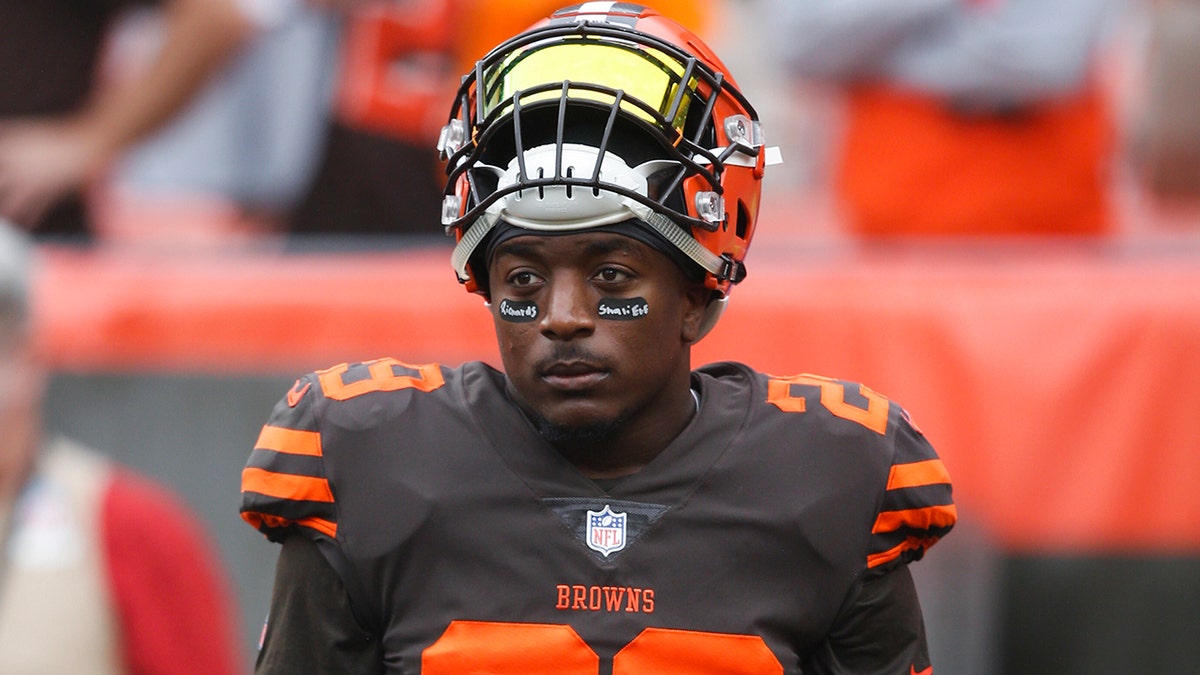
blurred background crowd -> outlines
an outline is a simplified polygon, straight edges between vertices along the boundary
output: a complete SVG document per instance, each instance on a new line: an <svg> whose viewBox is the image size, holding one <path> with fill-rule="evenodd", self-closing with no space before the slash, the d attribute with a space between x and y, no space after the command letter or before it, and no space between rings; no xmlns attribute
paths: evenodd
<svg viewBox="0 0 1200 675"><path fill-rule="evenodd" d="M1200 673L1200 444L1200 422L1192 409L1200 388L1200 2L1189 0L645 0L704 36L729 65L785 161L768 172L749 278L700 356L745 360L767 370L815 372L867 382L912 409L947 461L965 514L962 527L917 568L930 616L930 639L939 673ZM524 0L0 0L0 215L34 237L40 264L32 292L34 332L49 369L45 424L169 484L198 515L227 576L248 666L269 591L274 551L236 519L238 474L266 412L299 372L385 353L409 360L491 358L486 316L451 279L439 217L443 172L433 148L461 74L493 45L564 3ZM436 345L423 334L432 321L457 337Z"/></svg>
<svg viewBox="0 0 1200 675"><path fill-rule="evenodd" d="M435 233L441 173L432 148L459 74L498 41L545 15L554 2L471 0L107 0L90 3L7 3L1 8L0 213L43 236L87 236L108 241L284 234ZM1192 217L1197 184L1195 4L1182 0L1065 0L1052 5L996 0L924 0L899 7L876 1L668 0L660 7L714 42L763 115L771 141L785 148L788 162L767 184L773 204L801 202L810 211L763 229L860 236L1058 234L1106 235L1149 230Z"/></svg>

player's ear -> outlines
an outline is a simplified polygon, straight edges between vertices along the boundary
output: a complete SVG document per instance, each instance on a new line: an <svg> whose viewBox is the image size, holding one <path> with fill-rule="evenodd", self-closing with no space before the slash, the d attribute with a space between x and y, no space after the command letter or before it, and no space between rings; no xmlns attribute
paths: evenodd
<svg viewBox="0 0 1200 675"><path fill-rule="evenodd" d="M709 302L715 299L713 292L701 283L687 283L682 287L683 297L683 318L681 335L682 341L689 344L695 342L701 337L700 332Z"/></svg>

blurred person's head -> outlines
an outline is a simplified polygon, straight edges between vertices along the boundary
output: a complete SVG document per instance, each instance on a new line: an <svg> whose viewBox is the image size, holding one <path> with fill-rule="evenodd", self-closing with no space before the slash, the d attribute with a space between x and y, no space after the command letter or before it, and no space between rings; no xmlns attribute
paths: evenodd
<svg viewBox="0 0 1200 675"><path fill-rule="evenodd" d="M0 504L10 500L24 478L35 453L40 433L40 411L44 387L44 372L36 356L31 323L31 284L35 250L29 237L10 223L0 219L0 431Z"/></svg>

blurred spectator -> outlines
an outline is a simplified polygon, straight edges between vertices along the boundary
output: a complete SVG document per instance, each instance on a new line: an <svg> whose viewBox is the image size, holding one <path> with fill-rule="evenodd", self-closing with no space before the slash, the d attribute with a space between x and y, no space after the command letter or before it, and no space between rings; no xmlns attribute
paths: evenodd
<svg viewBox="0 0 1200 675"><path fill-rule="evenodd" d="M1109 209L1110 163L1117 136L1096 71L1112 9L1121 0L918 0L897 3L890 0L765 0L775 47L794 76L833 84L845 103L842 135L835 147L834 188L846 226L858 235L1099 234L1111 230Z"/></svg>
<svg viewBox="0 0 1200 675"><path fill-rule="evenodd" d="M133 148L121 160L102 193L102 233L108 237L139 242L167 239L171 243L226 243L233 237L282 231L284 217L310 185L326 139L326 129L338 68L342 15L304 0L273 0L270 14L257 21L260 29L222 73L211 81L178 116ZM151 16L133 15L121 25L114 61L137 60L136 52L161 39L162 25ZM163 228L163 219L169 219L171 228Z"/></svg>
<svg viewBox="0 0 1200 675"><path fill-rule="evenodd" d="M360 0L323 0L323 4L349 8L334 114L327 129L327 142L313 181L289 217L288 230L294 233L371 232L440 235L442 167L433 148L447 112L446 105L458 84L456 78L499 41L525 28L566 3L559 0L406 0L380 3ZM653 7L692 27L699 23L710 1L657 0L638 3Z"/></svg>
<svg viewBox="0 0 1200 675"><path fill-rule="evenodd" d="M235 615L227 587L200 523L171 491L63 438L42 438L41 407L46 373L38 361L29 314L32 251L28 236L0 220L0 461L0 672L21 674L160 673L227 675L244 671L237 646Z"/></svg>
<svg viewBox="0 0 1200 675"><path fill-rule="evenodd" d="M241 222L263 230L295 234L440 233L441 172L435 149L443 103L454 84L449 69L449 0L277 0L269 29L261 32L222 76L212 83L182 115L128 154L109 192L112 228L125 228L119 233L143 237L161 212L184 213L196 218L228 220L235 229ZM426 103L430 91L441 93L436 112ZM154 25L134 25L128 33L154 33Z"/></svg>
<svg viewBox="0 0 1200 675"><path fill-rule="evenodd" d="M259 224L292 234L397 234L426 236L439 243L451 243L440 234L440 211L444 171L434 148L460 73L465 71L493 45L539 20L564 3L559 0L287 0L287 9L273 28L256 39L225 76L211 87L185 115L131 154L121 172L118 197L132 204L119 218L129 221L154 212L154 203L194 204L224 202ZM713 0L661 0L649 3L694 29L704 23Z"/></svg>
<svg viewBox="0 0 1200 675"><path fill-rule="evenodd" d="M1134 133L1134 156L1142 179L1152 195L1166 201L1200 202L1200 3L1193 0L1155 0L1144 4L1150 22L1145 68L1144 99Z"/></svg>
<svg viewBox="0 0 1200 675"><path fill-rule="evenodd" d="M338 23L337 62L323 133L324 138L312 177L285 216L284 228L291 234L440 234L441 172L435 146L446 97L455 84L450 68L450 35L454 27L451 0L308 0Z"/></svg>
<svg viewBox="0 0 1200 675"><path fill-rule="evenodd" d="M100 175L115 156L173 115L247 38L253 26L246 9L235 0L99 0L91 2L0 0L0 133L0 214L41 235L87 235L91 226L79 191ZM165 41L152 62L135 77L114 88L101 86L97 68L105 42L117 17L130 6L158 4L164 8L167 28Z"/></svg>

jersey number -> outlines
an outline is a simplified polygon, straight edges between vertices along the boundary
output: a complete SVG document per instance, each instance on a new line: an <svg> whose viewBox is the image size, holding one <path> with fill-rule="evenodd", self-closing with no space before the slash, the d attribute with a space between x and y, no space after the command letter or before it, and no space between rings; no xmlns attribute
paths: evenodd
<svg viewBox="0 0 1200 675"><path fill-rule="evenodd" d="M599 670L599 657L569 625L454 621L440 638L422 654L422 672L426 675L460 675L464 673L487 673L491 675L596 675ZM671 673L681 675L758 675L783 672L782 666L760 637L756 636L647 628L617 653L613 662L613 675L632 675L646 673Z"/></svg>
<svg viewBox="0 0 1200 675"><path fill-rule="evenodd" d="M799 375L791 377L770 379L768 383L768 394L767 401L786 412L804 412L806 408L806 398L791 395L793 385L802 385L816 387L820 389L820 402L829 412L838 417L855 422L882 435L886 433L888 420L889 402L886 398L864 386L860 386L860 394L868 401L865 409L845 401L845 385L832 379L813 375Z"/></svg>
<svg viewBox="0 0 1200 675"><path fill-rule="evenodd" d="M350 369L350 364L342 364L317 372L321 388L326 397L336 400L346 400L369 392L390 391L413 388L427 393L444 385L444 379L438 364L410 365L390 357L365 362L361 365L367 368L367 377L346 383L345 376Z"/></svg>

